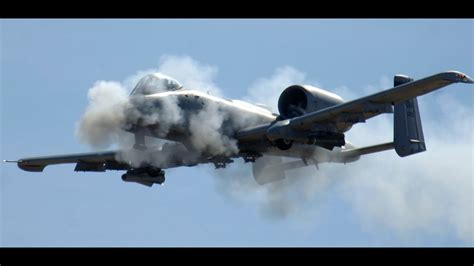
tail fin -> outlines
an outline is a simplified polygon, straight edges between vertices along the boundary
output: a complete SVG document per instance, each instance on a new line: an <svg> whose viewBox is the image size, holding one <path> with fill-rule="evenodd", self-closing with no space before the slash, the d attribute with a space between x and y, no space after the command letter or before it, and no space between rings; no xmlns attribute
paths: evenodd
<svg viewBox="0 0 474 266"><path fill-rule="evenodd" d="M426 147L425 143L420 115L417 101L417 97L395 104L394 109L394 148L399 156L404 157L421 152L426 151ZM413 81L411 78L397 74L394 78L394 86L398 86L405 83Z"/></svg>
<svg viewBox="0 0 474 266"><path fill-rule="evenodd" d="M349 162L357 160L362 155L383 151L391 149L395 149L396 153L401 157L407 156L421 152L426 151L426 147L423 132L421 120L416 96L414 98L400 102L394 105L394 141L389 143L379 144L371 146L346 150L341 153L335 161ZM412 78L402 75L394 75L394 87L413 81Z"/></svg>

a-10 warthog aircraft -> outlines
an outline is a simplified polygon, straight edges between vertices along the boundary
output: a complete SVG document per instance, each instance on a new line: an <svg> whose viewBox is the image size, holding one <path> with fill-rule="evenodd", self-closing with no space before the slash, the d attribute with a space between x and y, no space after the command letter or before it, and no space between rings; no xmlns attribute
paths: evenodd
<svg viewBox="0 0 474 266"><path fill-rule="evenodd" d="M293 85L283 90L278 101L279 114L272 113L268 108L236 100L230 100L221 98L188 88L183 88L177 80L159 73L148 74L139 81L127 100L127 108L123 109L125 119L121 128L134 134L135 142L134 147L114 151L27 158L6 162L16 162L22 170L41 173L45 167L52 164L75 163L75 171L93 171L122 170L127 172L121 176L124 181L134 182L148 186L155 184L162 184L165 180L164 169L208 163L212 163L217 168L224 167L238 158L253 163L253 173L257 183L264 184L285 178L284 170L327 162L342 163L355 162L362 155L394 149L402 157L426 151L417 97L455 83L474 83L467 75L457 71L447 71L418 80L402 75L394 75L394 87L377 93L350 101L345 101L337 95L309 85ZM393 141L366 147L356 148L347 141L344 135L352 126L384 113L393 113ZM224 137L236 145L234 149L211 150L194 145L198 140L190 123L201 123L193 115L207 108L223 118L217 129L216 142ZM178 111L181 118L170 121L151 120L146 118L158 114L164 114ZM166 144L156 148L147 144L144 137L167 140Z"/></svg>

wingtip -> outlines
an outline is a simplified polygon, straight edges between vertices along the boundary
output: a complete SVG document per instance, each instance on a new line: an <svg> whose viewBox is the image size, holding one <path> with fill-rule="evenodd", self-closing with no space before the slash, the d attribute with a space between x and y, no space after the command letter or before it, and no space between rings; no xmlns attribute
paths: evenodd
<svg viewBox="0 0 474 266"><path fill-rule="evenodd" d="M474 80L468 76L466 75L464 79L465 79L464 82L465 83L474 83Z"/></svg>
<svg viewBox="0 0 474 266"><path fill-rule="evenodd" d="M463 73L459 72L458 74L457 72L458 79L459 77L460 82L465 83L474 83L474 80L470 77L467 75Z"/></svg>
<svg viewBox="0 0 474 266"><path fill-rule="evenodd" d="M468 83L470 84L474 83L474 80L466 74L463 73L459 71L457 71L451 70L453 71L449 71L445 72L449 75L450 75L450 79L456 82L464 83Z"/></svg>

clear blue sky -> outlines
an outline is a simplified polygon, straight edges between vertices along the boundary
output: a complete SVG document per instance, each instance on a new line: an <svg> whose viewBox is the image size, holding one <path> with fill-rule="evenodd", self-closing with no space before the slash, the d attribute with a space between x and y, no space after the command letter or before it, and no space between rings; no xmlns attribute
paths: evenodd
<svg viewBox="0 0 474 266"><path fill-rule="evenodd" d="M277 67L291 66L306 74L307 79L316 81L327 89L345 86L355 95L362 96L369 85L377 86L382 78L404 73L419 78L446 70L457 69L474 77L474 20L0 20L1 159L16 159L30 156L84 152L90 149L75 138L74 129L87 104L87 90L98 80L123 80L139 70L157 67L161 55L187 55L200 62L216 66L219 70L214 81L228 98L241 98L247 96L247 89L259 78L272 76ZM212 166L168 170L166 186L150 188L120 181L121 172L93 173L73 173L74 164L48 167L42 174L21 171L13 164L1 164L0 245L5 246L377 246L472 245L472 238L461 237L453 232L443 232L443 220L426 230L422 226L411 228L412 238L388 226L380 226L373 230L365 224L371 216L361 217L350 200L340 195L338 185L327 187L324 201L307 202L308 214L296 218L270 219L261 214L254 201L235 200L219 192L215 175L211 175ZM454 85L446 90L447 95L467 108L468 116L459 119L470 120L472 130L473 87ZM464 209L471 214L467 227L472 235L472 168L470 168L470 199ZM426 107L433 100L433 113L442 112L436 105L435 96L426 95ZM431 157L443 152L430 145L429 133L425 132ZM434 119L442 130L450 130L442 125L447 122ZM466 144L472 145L472 132ZM417 201L418 190L412 195Z"/></svg>

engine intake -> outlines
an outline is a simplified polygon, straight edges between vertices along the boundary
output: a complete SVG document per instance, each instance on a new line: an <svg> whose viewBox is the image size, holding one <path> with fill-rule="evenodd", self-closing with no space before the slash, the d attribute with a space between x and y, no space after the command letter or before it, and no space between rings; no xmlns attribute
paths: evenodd
<svg viewBox="0 0 474 266"><path fill-rule="evenodd" d="M278 108L281 116L286 119L303 115L307 113L317 111L335 105L343 103L344 101L341 97L333 93L308 85L292 85L284 90L280 96L278 102Z"/></svg>

